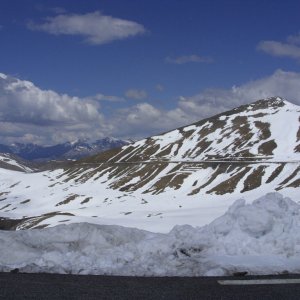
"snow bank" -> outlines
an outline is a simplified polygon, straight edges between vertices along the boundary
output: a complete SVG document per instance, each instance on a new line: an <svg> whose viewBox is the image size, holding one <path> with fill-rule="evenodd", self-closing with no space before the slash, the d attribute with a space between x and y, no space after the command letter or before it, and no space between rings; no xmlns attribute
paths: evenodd
<svg viewBox="0 0 300 300"><path fill-rule="evenodd" d="M244 200L239 200L234 203L223 216L203 228L194 228L188 225L174 227L172 231L167 234L160 234L119 226L97 225L85 223L65 225L61 225L51 228L39 230L29 230L13 232L0 231L0 271L8 271L17 268L24 272L40 272L86 274L97 274L151 276L189 276L212 275L228 275L240 271L247 271L251 274L267 274L285 272L300 272L300 205L278 193L270 193L256 200L251 204L246 204Z"/></svg>

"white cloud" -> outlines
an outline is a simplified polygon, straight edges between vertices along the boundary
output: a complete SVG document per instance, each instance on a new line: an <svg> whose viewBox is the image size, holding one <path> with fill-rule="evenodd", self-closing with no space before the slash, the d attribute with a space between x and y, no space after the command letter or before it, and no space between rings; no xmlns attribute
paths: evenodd
<svg viewBox="0 0 300 300"><path fill-rule="evenodd" d="M0 76L0 121L15 121L34 124L49 124L58 122L63 123L73 123L91 121L97 121L102 117L98 110L100 106L95 102L85 99L85 101L77 97L72 97L66 94L59 94L51 90L42 90L29 81L25 81L10 77Z"/></svg>
<svg viewBox="0 0 300 300"><path fill-rule="evenodd" d="M116 40L120 40L139 35L144 34L146 30L143 25L137 23L132 21L111 17L102 14L98 11L85 14L62 14L52 17L48 17L44 23L39 24L32 22L28 23L28 28L32 30L44 31L45 32L56 35L75 35L82 36L88 44L98 45L108 43Z"/></svg>
<svg viewBox="0 0 300 300"><path fill-rule="evenodd" d="M291 35L286 38L287 42L271 41L273 40L267 41L262 41L258 44L257 49L266 53L273 56L280 57L287 57L298 60L300 59L300 33L296 34L298 35Z"/></svg>
<svg viewBox="0 0 300 300"><path fill-rule="evenodd" d="M195 63L211 63L215 61L210 57L201 56L193 54L194 55L186 55L173 58L171 57L166 57L165 61L168 63L174 64L178 64Z"/></svg>
<svg viewBox="0 0 300 300"><path fill-rule="evenodd" d="M300 92L299 87L300 77L300 73L290 72L286 72L281 70L277 70L270 76L249 82L239 86L235 86L230 89L208 89L194 96L186 98L181 98L178 103L178 107L188 114L197 116L200 118L204 118L232 108L258 100L274 96L281 96L292 102L300 105Z"/></svg>
<svg viewBox="0 0 300 300"><path fill-rule="evenodd" d="M2 74L0 74L0 124L1 129L0 136L0 142L30 141L35 139L35 142L44 143L53 143L73 139L74 136L98 137L104 136L109 127L105 124L104 117L100 110L99 101L95 101L93 97L81 98L57 93L51 90L43 90L36 86L31 82L22 80ZM99 99L99 94L94 97Z"/></svg>
<svg viewBox="0 0 300 300"><path fill-rule="evenodd" d="M146 96L148 96L146 91L144 90L134 89L130 89L125 92L125 97L131 99L138 100L142 100L146 98L148 97Z"/></svg>
<svg viewBox="0 0 300 300"><path fill-rule="evenodd" d="M239 86L234 86L229 89L207 89L191 97L180 97L175 108L166 111L158 109L148 103L140 103L132 107L117 111L110 121L114 132L118 132L122 136L126 137L139 138L152 135L195 122L236 107L245 104L273 96L281 96L294 103L300 105L300 91L299 87L300 77L300 73L288 72L277 70L272 75L257 80L251 81Z"/></svg>
<svg viewBox="0 0 300 300"><path fill-rule="evenodd" d="M288 57L296 59L300 59L300 47L297 46L292 44L278 42L276 41L263 41L258 44L257 49L262 51L273 56L282 57Z"/></svg>
<svg viewBox="0 0 300 300"><path fill-rule="evenodd" d="M272 96L281 96L294 103L300 105L300 91L299 87L300 73L278 70L269 76L248 82L244 84L227 89L207 89L191 97L180 97L173 109L167 110L160 109L147 102L140 102L135 105L113 111L109 118L102 114L99 104L104 96L100 94L92 97L82 98L59 94L53 91L45 91L28 82L0 74L0 143L19 142L34 142L44 144L50 144L83 138L97 139L106 136L113 136L123 138L141 138L163 132L170 129L189 124L241 105Z"/></svg>

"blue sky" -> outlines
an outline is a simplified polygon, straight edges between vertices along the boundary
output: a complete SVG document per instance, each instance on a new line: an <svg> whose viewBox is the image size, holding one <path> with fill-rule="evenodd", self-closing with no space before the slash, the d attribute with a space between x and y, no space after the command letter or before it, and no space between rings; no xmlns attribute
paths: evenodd
<svg viewBox="0 0 300 300"><path fill-rule="evenodd" d="M124 138L139 138L190 123L240 104L253 101L265 96L277 95L282 96L295 103L300 103L299 81L300 37L300 1L262 1L131 0L71 1L1 0L0 5L0 72L4 74L0 79L0 125L2 129L0 143L22 142L53 143L80 138L96 139L108 135ZM32 83L34 87L29 87L26 81Z"/></svg>

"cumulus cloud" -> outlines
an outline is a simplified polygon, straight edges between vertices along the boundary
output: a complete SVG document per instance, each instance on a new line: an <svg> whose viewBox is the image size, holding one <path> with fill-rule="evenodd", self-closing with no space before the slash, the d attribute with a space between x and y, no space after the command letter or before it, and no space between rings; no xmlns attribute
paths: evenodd
<svg viewBox="0 0 300 300"><path fill-rule="evenodd" d="M278 70L269 76L248 82L244 84L227 89L206 89L195 95L191 96L179 97L173 109L163 110L147 102L139 102L134 105L112 111L109 117L104 115L99 104L105 96L101 94L91 97L82 98L59 94L54 91L42 90L30 82L21 80L0 74L0 143L19 142L33 142L43 144L50 144L83 138L97 139L106 136L113 136L121 138L132 138L137 139L156 134L185 125L189 124L244 104L272 96L281 96L294 103L300 105L300 92L299 87L300 73Z"/></svg>
<svg viewBox="0 0 300 300"><path fill-rule="evenodd" d="M146 98L148 97L146 96L148 96L146 91L144 90L134 89L130 89L125 92L125 97L131 99L138 100L142 100Z"/></svg>
<svg viewBox="0 0 300 300"><path fill-rule="evenodd" d="M75 35L82 36L88 44L97 45L108 43L116 40L120 40L146 33L144 26L135 22L105 15L98 11L85 14L62 14L52 17L48 17L45 22L40 24L32 22L28 22L28 29L46 32L55 35Z"/></svg>
<svg viewBox="0 0 300 300"><path fill-rule="evenodd" d="M35 139L36 142L51 143L59 142L71 139L77 135L104 136L107 129L99 102L90 97L83 98L75 97L65 94L60 94L54 91L41 89L31 82L19 79L0 73L0 118L2 142L9 142L15 139L26 142ZM95 98L100 98L97 94Z"/></svg>
<svg viewBox="0 0 300 300"><path fill-rule="evenodd" d="M277 70L270 76L249 82L239 86L234 86L230 89L207 89L200 93L191 97L181 98L178 103L178 107L188 114L196 115L202 118L208 117L214 114L245 104L258 100L274 96L281 96L292 102L300 105L300 92L299 87L300 77L300 73L281 71L283 70Z"/></svg>
<svg viewBox="0 0 300 300"><path fill-rule="evenodd" d="M149 103L144 102L133 106L117 110L110 120L113 130L117 131L120 136L129 137L135 139L143 138L144 137L159 133L165 130L174 128L186 122L186 119L181 119L179 114L176 113L177 109L166 111L161 110L155 107Z"/></svg>
<svg viewBox="0 0 300 300"><path fill-rule="evenodd" d="M211 63L215 61L210 57L202 56L201 56L193 54L191 55L187 55L176 57L166 57L165 61L168 63L175 64L180 64L178 65L189 63Z"/></svg>
<svg viewBox="0 0 300 300"><path fill-rule="evenodd" d="M288 57L290 58L299 60L300 58L300 47L297 45L300 45L300 34L296 35L292 35L288 36L287 41L288 42L282 42L270 40L262 41L258 44L257 49L266 53L273 56L280 57Z"/></svg>
<svg viewBox="0 0 300 300"><path fill-rule="evenodd" d="M102 118L98 110L98 104L87 99L84 101L77 97L72 97L66 94L59 94L51 90L43 90L34 85L32 82L20 80L19 79L2 75L0 78L0 95L1 99L0 106L0 121L15 121L40 125L56 123L73 123L91 121L96 121Z"/></svg>
<svg viewBox="0 0 300 300"><path fill-rule="evenodd" d="M299 87L300 77L300 73L277 70L272 75L257 80L251 81L239 86L234 86L229 89L207 89L195 95L188 97L179 97L175 108L168 110L160 110L148 103L139 103L138 105L117 111L110 121L113 129L118 131L123 136L134 138L140 138L158 133L192 123L236 107L245 104L253 102L257 100L275 96L281 96L294 103L300 105L300 92ZM117 125L122 123L122 127Z"/></svg>

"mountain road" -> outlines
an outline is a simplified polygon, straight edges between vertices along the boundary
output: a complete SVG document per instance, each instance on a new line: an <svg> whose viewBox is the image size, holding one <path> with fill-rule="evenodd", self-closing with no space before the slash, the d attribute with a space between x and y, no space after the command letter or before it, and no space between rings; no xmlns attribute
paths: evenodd
<svg viewBox="0 0 300 300"><path fill-rule="evenodd" d="M0 299L37 299L41 300L46 299L86 299L141 299L145 300L152 299L170 299L174 300L179 299L191 299L248 300L252 299L259 300L300 299L300 276L293 275L271 276L266 276L222 277L131 277L109 276L75 275L7 273L0 273Z"/></svg>

